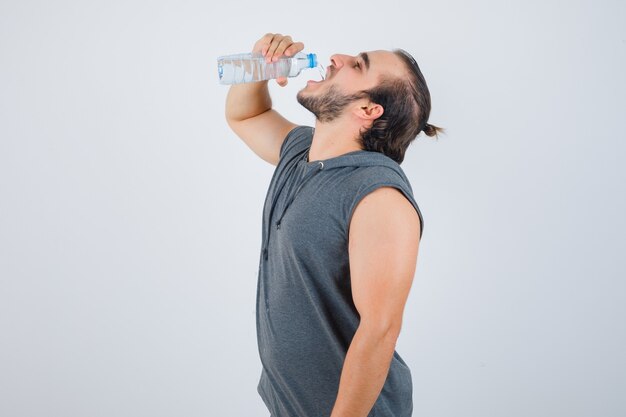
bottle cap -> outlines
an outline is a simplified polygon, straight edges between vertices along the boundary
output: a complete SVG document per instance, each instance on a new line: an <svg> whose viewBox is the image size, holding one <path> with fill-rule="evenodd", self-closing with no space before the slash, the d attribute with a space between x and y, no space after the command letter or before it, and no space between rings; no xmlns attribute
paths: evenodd
<svg viewBox="0 0 626 417"><path fill-rule="evenodd" d="M309 68L313 68L317 67L317 59L316 54L312 53L311 53L307 55L307 57L309 61Z"/></svg>

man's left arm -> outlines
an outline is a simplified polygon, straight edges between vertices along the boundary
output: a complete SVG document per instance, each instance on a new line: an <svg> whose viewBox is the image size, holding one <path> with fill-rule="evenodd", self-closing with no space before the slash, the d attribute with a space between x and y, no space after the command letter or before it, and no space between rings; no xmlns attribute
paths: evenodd
<svg viewBox="0 0 626 417"><path fill-rule="evenodd" d="M337 397L330 417L367 417L379 395L386 379L401 327L403 312L415 272L420 235L419 218L415 209L399 189L392 187L381 187L364 197L354 211L349 229L349 260L353 300L360 316L360 323L350 345L343 365Z"/></svg>

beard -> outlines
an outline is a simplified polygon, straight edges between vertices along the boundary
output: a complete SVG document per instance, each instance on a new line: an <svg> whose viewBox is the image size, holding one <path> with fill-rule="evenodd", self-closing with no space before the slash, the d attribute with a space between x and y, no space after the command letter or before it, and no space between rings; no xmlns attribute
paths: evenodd
<svg viewBox="0 0 626 417"><path fill-rule="evenodd" d="M344 94L339 92L335 85L331 85L327 91L318 96L306 96L302 90L297 93L297 101L304 107L313 113L319 122L330 122L339 117L350 103L361 98L363 95L353 94Z"/></svg>

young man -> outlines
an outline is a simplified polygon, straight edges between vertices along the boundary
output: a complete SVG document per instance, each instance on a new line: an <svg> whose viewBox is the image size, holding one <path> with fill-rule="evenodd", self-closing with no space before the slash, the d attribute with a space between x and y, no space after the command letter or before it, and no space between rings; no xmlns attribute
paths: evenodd
<svg viewBox="0 0 626 417"><path fill-rule="evenodd" d="M226 117L230 127L258 156L276 167L264 204L262 241L257 288L257 335L262 368L258 391L273 417L408 417L413 413L411 371L394 348L401 328L404 307L412 284L423 227L423 220L408 180L399 165L409 144L422 130L430 137L443 130L427 123L430 110L430 97L425 81L414 59L403 50L362 52L356 56L333 54L325 81L310 81L297 95L297 101L316 116L315 127L299 126L288 121L272 108L267 81L231 86L226 101ZM283 55L290 56L302 50L304 45L288 36L268 33L255 43L253 52L261 52L269 63ZM287 78L277 80L282 87L287 84Z"/></svg>

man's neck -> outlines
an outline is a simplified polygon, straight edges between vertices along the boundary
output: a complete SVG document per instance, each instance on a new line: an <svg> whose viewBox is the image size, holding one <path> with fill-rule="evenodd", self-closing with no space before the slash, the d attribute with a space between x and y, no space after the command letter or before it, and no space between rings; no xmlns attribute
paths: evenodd
<svg viewBox="0 0 626 417"><path fill-rule="evenodd" d="M335 157L354 151L362 149L356 140L359 131L345 121L337 120L332 122L326 123L316 122L311 147L309 151L308 158L309 162L324 160Z"/></svg>

